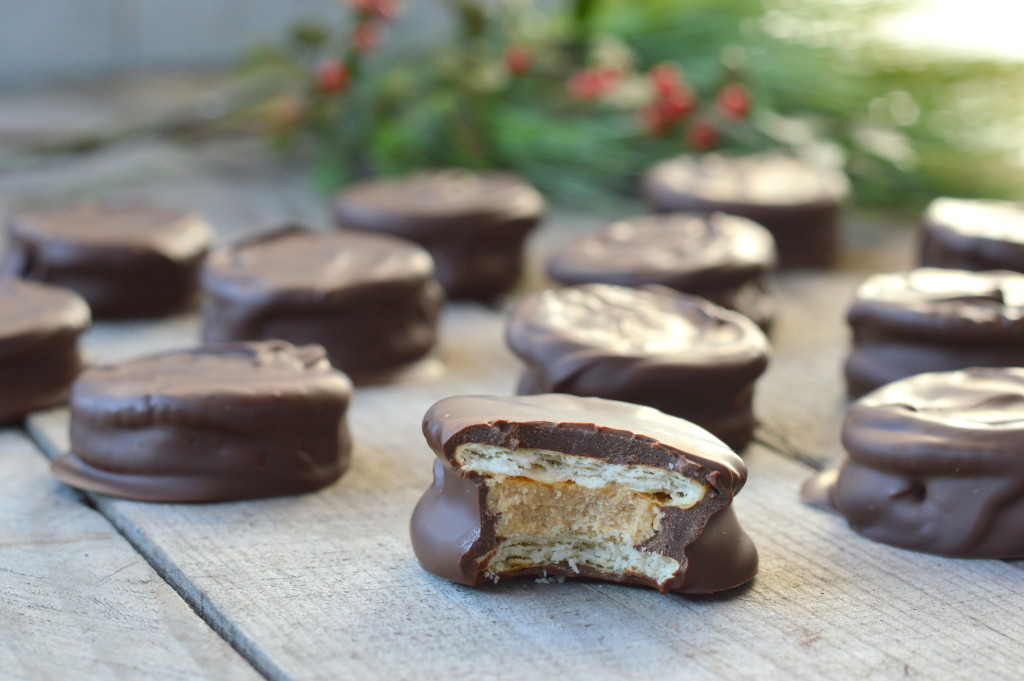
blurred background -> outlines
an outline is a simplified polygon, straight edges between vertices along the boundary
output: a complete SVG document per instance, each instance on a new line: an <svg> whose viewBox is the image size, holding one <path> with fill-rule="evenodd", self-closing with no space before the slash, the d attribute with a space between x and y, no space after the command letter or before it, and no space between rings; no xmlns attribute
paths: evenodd
<svg viewBox="0 0 1024 681"><path fill-rule="evenodd" d="M286 41L290 28L299 21L344 24L350 17L343 3L338 0L91 0L0 0L0 87L6 91L42 88L133 74L208 71L233 67L255 43ZM1005 0L925 0L903 3L878 26L879 33L899 42L962 55L1024 59L1024 44L1019 33L1024 10ZM405 20L394 23L395 42L439 40L453 31L442 0L407 0L403 9Z"/></svg>
<svg viewBox="0 0 1024 681"><path fill-rule="evenodd" d="M19 172L64 158L150 139L185 147L220 139L255 138L324 193L362 175L393 175L439 165L510 168L527 176L561 204L594 207L631 200L642 168L669 155L723 150L743 153L780 148L825 164L842 165L853 178L859 204L912 212L936 194L1020 198L1024 187L1024 43L1018 38L1024 8L999 0L404 0L0 0L0 173Z"/></svg>
<svg viewBox="0 0 1024 681"><path fill-rule="evenodd" d="M86 82L137 74L214 72L235 66L255 44L284 42L296 23L319 23L342 26L351 19L347 6L338 0L107 0L0 0L0 87L8 91L80 84ZM414 0L405 4L405 19L394 26L399 40L434 40L445 34L444 17L439 0Z"/></svg>

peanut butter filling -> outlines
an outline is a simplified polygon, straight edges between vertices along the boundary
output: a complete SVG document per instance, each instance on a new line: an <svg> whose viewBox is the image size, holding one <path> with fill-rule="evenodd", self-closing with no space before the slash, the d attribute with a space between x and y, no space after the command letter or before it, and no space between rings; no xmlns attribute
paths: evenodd
<svg viewBox="0 0 1024 681"><path fill-rule="evenodd" d="M611 540L632 546L645 542L659 530L661 516L658 495L632 491L617 485L608 485L600 488L590 489L568 482L548 484L521 477L497 477L488 479L488 509L498 515L495 530L498 537L547 536L569 536L582 539Z"/></svg>
<svg viewBox="0 0 1024 681"><path fill-rule="evenodd" d="M495 516L496 548L479 559L489 577L496 581L524 569L558 566L579 573L582 566L612 575L632 574L647 577L660 585L677 575L682 566L675 558L639 548L660 531L664 507L689 509L701 501L707 492L707 486L670 468L613 463L597 458L541 449L513 449L479 443L465 443L456 449L456 459L462 468L482 475L487 485L487 510Z"/></svg>

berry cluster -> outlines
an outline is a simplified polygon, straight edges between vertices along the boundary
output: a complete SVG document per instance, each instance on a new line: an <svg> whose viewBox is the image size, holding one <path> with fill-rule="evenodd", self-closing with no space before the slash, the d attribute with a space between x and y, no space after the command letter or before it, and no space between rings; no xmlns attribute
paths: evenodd
<svg viewBox="0 0 1024 681"><path fill-rule="evenodd" d="M663 63L653 67L648 74L654 93L654 101L640 111L643 126L653 135L665 135L675 124L689 116L697 107L697 100L691 88L683 79L681 71L672 63Z"/></svg>
<svg viewBox="0 0 1024 681"><path fill-rule="evenodd" d="M671 133L685 123L682 136L690 148L696 151L708 151L718 146L720 139L720 124L737 122L749 117L752 105L752 98L748 89L740 82L730 81L721 88L714 99L714 110L708 111L685 79L681 69L673 63L666 62L653 66L646 75L651 89L651 99L639 111L640 125L651 136L663 137ZM579 71L570 76L566 84L569 96L582 101L593 101L604 97L624 79L626 74L616 66L596 66Z"/></svg>
<svg viewBox="0 0 1024 681"><path fill-rule="evenodd" d="M648 100L638 109L640 126L651 136L658 137L678 134L693 151L708 151L719 146L722 127L745 119L751 114L752 100L750 92L742 83L732 79L718 90L711 105L701 101L676 64L665 62L653 66L645 75L613 64L601 64L580 70L570 75L564 85L570 98L583 102L593 102L607 98L621 85L624 93L637 90L631 86L647 80L649 91ZM347 91L361 56L376 47L384 24L394 19L398 12L401 0L347 0L353 11L354 23L345 54L339 58L326 58L317 65L313 80L315 91L321 95L331 97ZM521 78L534 70L535 54L528 46L517 42L511 42L506 45L501 58L506 71L512 78ZM291 107L282 108L281 118L291 120L295 114Z"/></svg>
<svg viewBox="0 0 1024 681"><path fill-rule="evenodd" d="M674 64L664 63L652 68L648 73L655 99L641 111L641 121L644 128L652 135L665 136L680 122L686 119L700 107L700 103L683 78L681 71ZM750 113L752 102L751 95L745 86L737 82L730 82L721 88L715 99L715 111L720 119L726 122L735 122L745 119ZM705 114L694 118L686 127L684 137L688 145L695 151L707 151L718 146L720 138L719 128L712 115Z"/></svg>
<svg viewBox="0 0 1024 681"><path fill-rule="evenodd" d="M318 64L314 77L314 81L317 91L325 95L335 95L344 91L349 84L354 57L372 50L378 45L382 24L395 18L399 8L399 0L348 0L355 13L355 23L349 41L348 53L343 59L329 58L323 60Z"/></svg>

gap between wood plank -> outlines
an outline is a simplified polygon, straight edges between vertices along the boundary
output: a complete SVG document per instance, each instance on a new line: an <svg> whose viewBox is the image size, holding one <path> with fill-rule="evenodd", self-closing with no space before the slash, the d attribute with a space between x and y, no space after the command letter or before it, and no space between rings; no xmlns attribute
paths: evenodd
<svg viewBox="0 0 1024 681"><path fill-rule="evenodd" d="M767 440L762 437L760 433L762 427L760 423L751 444L756 444L781 456L795 461L807 467L812 471L820 471L826 468L822 461L810 455L799 451L796 447L791 451L787 451L781 448L777 443L772 441L770 436ZM787 442L785 436L777 432L772 432L771 435L773 435L783 442Z"/></svg>
<svg viewBox="0 0 1024 681"><path fill-rule="evenodd" d="M502 591L517 600L521 597L534 599L542 598L566 604L576 603L578 608L592 616L598 614L611 615L612 611L607 608L602 608L593 600L606 601L632 613L630 617L649 622L651 627L656 628L670 625L674 631L680 627L663 618L670 616L674 618L682 617L693 625L700 622L700 613L706 610L703 601L686 602L668 601L656 594L649 594L640 590L629 590L607 585L593 584L577 584L574 591L569 588L540 592L541 588L530 584L513 584L504 586ZM785 576L786 568L792 566L792 559L782 559L781 554L788 553L790 549L799 550L800 541L795 537L803 537L800 533L791 538L787 545L765 546L765 556L772 561L775 569L765 572L765 582L758 588L759 598L786 599L787 589L797 585L797 592L807 594L808 585L791 584L792 578ZM796 616L791 607L779 602L769 606L770 611L786 612L792 622L786 626L802 627L799 631L791 632L785 628L773 627L769 633L780 643L798 635L807 637L807 646L820 646L829 641L836 643L836 625L830 625L821 633L824 638L822 643L814 643L816 639L814 619L829 609L820 603L810 601L801 607L807 607L807 618ZM852 534L839 528L838 524L843 523L840 518L829 519L829 524L834 523L837 540L830 540L829 546L831 551L838 552L836 559L847 563L850 552L865 556L872 555L875 550L867 540L855 539ZM481 610L473 616L483 617L484 626L494 614L492 610L501 595L495 592L485 599L477 599L456 589L453 601L450 603L444 599L453 597L450 589L441 589L436 595L439 599L437 605L442 608L454 606L460 608L472 603L479 605ZM898 653L898 647L890 646L874 656L868 654L864 644L867 639L861 638L848 657L851 664L862 666L869 662L886 665L887 669L892 667L893 661ZM876 549L892 557L886 559L886 563L892 569L899 568L899 573L893 572L890 576L905 585L914 582L917 578L914 572L906 572L907 560L913 561L918 559L906 552L880 546ZM762 668L766 672L779 672L788 664L792 671L792 662L780 665L772 662L765 649L762 645L759 654L750 653L750 657L741 663L751 669ZM810 472L807 467L792 461L787 457L783 457L772 451L758 452L756 444L750 453L751 458L762 461L761 466L754 467L764 469L764 457L775 457L779 462L788 461L791 469ZM990 570L979 562L976 570L973 563L962 561L950 562L951 572L962 576L966 573L977 573L978 577L990 574ZM737 611L750 605L741 593L736 600L732 595L720 600L724 601L723 607L729 618L742 618L742 614ZM182 572L178 573L176 578L194 585L194 589L185 588L181 596L189 601L193 592L198 593L197 599L202 598L202 581L189 581L184 575L189 569L187 560L182 566ZM238 647L229 637L233 634L253 624L244 620L225 629L224 636L243 656L247 656L247 650ZM138 530L138 544L132 535L127 539L144 551L155 544L149 540L144 530ZM728 646L720 639L722 627L712 627L701 635L720 646ZM824 573L836 572L841 574L843 570L831 565L830 559L822 555L815 559ZM223 613L207 604L206 614L204 615L203 605L192 605L205 620L213 611L223 618ZM160 562L168 560L168 556L158 548L154 553L160 554L150 561L159 572ZM709 660L698 657L691 659L687 657L687 664L693 666L709 664ZM864 598L863 594L867 585L862 585L851 593L855 601ZM816 569L805 576L814 576L815 582L821 581L823 587L828 581L817 575ZM936 558L921 555L919 561L937 565ZM33 435L45 442L47 439L45 427ZM842 601L842 594L850 589L846 589L835 595L829 594L828 599ZM790 649L795 654L803 654L815 648L795 648ZM766 510L764 499L757 503L758 516ZM812 531L819 535L823 532L833 533L826 525ZM268 657L275 654L272 641L263 640L265 644L269 642ZM668 647L661 645L651 648L667 655ZM787 498L782 505L792 508L796 498ZM62 442L49 447L50 454L64 446ZM833 542L838 541L842 542L849 539L855 540L847 547ZM116 515L122 512L112 507L104 512ZM882 627L882 621L872 621L872 628ZM778 478L780 474L786 471L773 471L770 477ZM786 479L796 482L797 478L792 474L786 474ZM788 482L778 488L787 490L793 486ZM368 662L359 658L349 664L358 664ZM810 509L805 510L809 517L818 513ZM756 484L761 483L761 478L756 475L752 480ZM779 678L777 673L769 673L766 678ZM806 524L808 530L813 525L821 525L821 523L815 522ZM113 507L120 503L116 500L110 500L109 504ZM865 615L862 611L854 610L854 615ZM127 515L122 520L126 523L132 522ZM279 678L289 678L279 669L275 670L282 673ZM890 615L895 611L904 612L905 608L896 608ZM812 678L805 675L799 675L793 678ZM754 511L756 507L750 506L745 511ZM743 502L744 498L742 493L737 501ZM230 608L231 603L230 598L225 605ZM590 599L582 593L593 594ZM920 594L914 596L919 599L925 597ZM364 597L368 597L372 594L363 592ZM985 645L990 646L991 642L986 639ZM680 630L678 634L683 637L684 631ZM129 511L134 507L126 507L125 511ZM507 607L518 607L516 603ZM216 596L216 592L211 592L211 596ZM264 629L264 639L268 632ZM281 651L277 649L276 654L280 655ZM209 589L211 584L207 584L205 588ZM245 657L252 664L252 659ZM191 567L193 573L196 565ZM907 556L906 560L899 556ZM517 632L509 632L511 636ZM768 468L778 468L773 465ZM905 593L906 587L901 587ZM515 593L508 593L511 589ZM805 631L804 635L798 632ZM752 500L757 499L757 494ZM678 649L674 654L679 654ZM153 564L153 560L159 561ZM396 589L402 585L396 585ZM806 623L800 624L806 619ZM377 672L371 669L371 673ZM522 594L518 593L521 588Z"/></svg>
<svg viewBox="0 0 1024 681"><path fill-rule="evenodd" d="M190 580L160 545L150 540L143 528L136 525L115 507L119 499L75 490L81 502L99 512L196 614L260 674L270 681L289 681L293 678L260 649L259 644L244 632L240 626L210 600L194 582ZM102 362L119 361L138 353L132 351L141 338L152 348L165 349L187 346L192 338L198 335L196 315L184 315L153 323L130 322L107 324L89 330L86 340L87 349ZM25 428L30 440L45 457L53 459L65 452L36 425L37 414L26 419ZM468 304L448 316L480 318L485 315L492 320L500 316L500 311L486 305ZM457 366L465 359L475 359L478 353L472 352L465 357L449 357L449 369L462 368L468 375L473 370ZM411 383L408 387L414 389L424 384ZM64 409L55 409L50 412L68 411Z"/></svg>
<svg viewBox="0 0 1024 681"><path fill-rule="evenodd" d="M18 678L39 680L67 676L90 678L143 674L156 678L259 678L258 672L220 636L155 572L144 554L131 545L100 510L76 489L56 483L50 475L45 456L39 461L40 448L21 427L0 428L6 489L0 519L8 530L0 556L8 581L3 582L11 591L0 589L0 611L6 612L0 626L10 636L11 648L0 647L0 658L13 666L1 669L0 676L20 670ZM118 640L128 627L137 634L130 649L122 649Z"/></svg>
<svg viewBox="0 0 1024 681"><path fill-rule="evenodd" d="M190 608L205 623L260 674L269 681L291 681L292 678L270 660L247 635L243 632L192 583L161 547L150 541L141 528L134 527L115 510L109 509L106 498L70 487L79 502L101 514L111 525ZM53 448L53 443L28 422L23 429L27 437L48 461L64 453Z"/></svg>
<svg viewBox="0 0 1024 681"><path fill-rule="evenodd" d="M209 581L208 575L193 576L192 581L187 577L189 566L187 560L179 567L159 544L152 540L145 530L138 526L125 514L117 508L118 501L100 499L98 508L118 530L190 606L205 621L261 673L269 679L284 679L289 678L282 668L287 665L287 657L280 667L271 660L275 649L269 648L267 653L260 649L258 643L243 633L248 625L244 619L237 623L227 618L225 611L231 610L230 601L224 603L224 612L208 599L200 585ZM599 595L601 600L608 600L620 607L635 613L658 624L657 618L653 616L654 610L667 610L674 608L673 612L701 610L699 606L682 608L679 603L668 604L657 599L655 595L622 590L602 585L582 584L574 591L554 591L543 595L567 601L571 595L583 592ZM777 455L787 460L797 459L792 466L810 472L811 467L807 461L801 461L773 444L767 448L773 456ZM475 369L473 356L467 355L459 358L452 358L452 362L465 364L459 373L469 375L470 370ZM770 584L764 593L775 598L785 598L785 582L776 587ZM488 599L490 603L481 603L481 611L472 613L474 617L490 617L493 613L487 607L493 608L494 599ZM485 344L491 353L483 360L489 369L497 360L492 341ZM44 432L32 432L33 439L41 445L48 442ZM454 605L463 605L477 600L461 595ZM815 613L821 609L815 604L810 602L807 608L815 608ZM48 453L53 454L57 448L51 444ZM436 605L443 607L450 604L440 601ZM267 663L263 665L256 661L257 656ZM218 592L209 590L211 597L216 597ZM652 607L652 615L646 612L645 607ZM777 637L782 635L777 629L772 632ZM862 645L857 650L859 654L864 652ZM769 659L765 658L761 661L768 665ZM863 662L862 658L855 658L855 662ZM957 569L952 572L961 573L963 569ZM747 660L744 664L750 665L753 661ZM374 465L387 465L385 461ZM525 585L525 589L530 590L531 585ZM837 517L833 522L842 523ZM808 509L806 513L815 513ZM773 580L778 579L773 573ZM597 609L603 613L608 611ZM786 502L793 504L791 499ZM264 638L267 632L263 630ZM780 668L775 666L775 672ZM392 446L389 439L388 446ZM1022 567L1014 564L1016 568ZM893 654L890 649L889 656Z"/></svg>

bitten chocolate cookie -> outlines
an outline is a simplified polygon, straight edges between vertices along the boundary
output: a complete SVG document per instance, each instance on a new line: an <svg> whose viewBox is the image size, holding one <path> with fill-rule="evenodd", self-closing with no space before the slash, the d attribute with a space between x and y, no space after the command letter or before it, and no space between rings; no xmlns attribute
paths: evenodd
<svg viewBox="0 0 1024 681"><path fill-rule="evenodd" d="M55 476L70 486L136 500L171 502L205 502L267 497L313 491L333 483L347 468L351 446L345 415L353 390L347 377L331 367L321 346L296 347L283 341L212 346L154 355L115 365L88 368L74 384L71 397L70 452L52 462Z"/></svg>
<svg viewBox="0 0 1024 681"><path fill-rule="evenodd" d="M904 273L872 276L860 286L847 315L853 334L853 347L844 367L849 394L859 396L887 383L915 374L975 367L1024 366L1024 275L1010 272L992 272L976 273L957 270L923 268Z"/></svg>
<svg viewBox="0 0 1024 681"><path fill-rule="evenodd" d="M83 367L78 345L78 337L91 323L88 305L76 294L66 289L14 279L0 279L0 424L19 418L32 411L61 404L66 400L71 383Z"/></svg>
<svg viewBox="0 0 1024 681"><path fill-rule="evenodd" d="M562 393L611 399L646 405L691 421L708 430L734 448L742 448L751 438L755 423L752 407L754 381L766 369L769 344L763 332L749 319L700 298L659 286L637 289L598 284L589 284L542 292L525 298L512 310L507 323L507 340L511 349L527 365L518 389L519 394Z"/></svg>
<svg viewBox="0 0 1024 681"><path fill-rule="evenodd" d="M666 215L638 217L613 223L597 233L570 244L553 255L548 262L548 275L562 284L602 283L633 287L656 284L703 297L724 307L743 313L764 329L770 327L776 305L769 291L769 277L776 263L775 245L771 235L762 227L746 219L720 213L710 214L675 213Z"/></svg>
<svg viewBox="0 0 1024 681"><path fill-rule="evenodd" d="M444 299L429 254L415 244L389 236L345 231L317 233L298 227L287 227L212 253L203 271L205 298L202 314L202 339L208 343L244 340L284 339L297 344L317 343L325 347L332 363L350 375L357 384L388 382L436 368L438 362L430 356L437 340L437 322Z"/></svg>
<svg viewBox="0 0 1024 681"><path fill-rule="evenodd" d="M11 216L8 223L9 249L0 270L3 274L60 285L76 291L88 302L94 317L106 319L166 316L191 308L196 302L199 269L212 239L208 225L198 216L182 211L137 203L83 203L70 207L21 212Z"/></svg>
<svg viewBox="0 0 1024 681"><path fill-rule="evenodd" d="M954 372L921 374L887 385L857 401L850 409L843 427L843 443L848 456L839 469L822 474L804 484L804 501L838 511L847 518L852 529L872 540L919 551L957 557L1024 558L1024 458L1020 449L1024 438L1024 368L980 368Z"/></svg>
<svg viewBox="0 0 1024 681"><path fill-rule="evenodd" d="M402 179L370 181L355 184L343 190L335 200L335 212L339 226L351 229L385 232L411 240L425 247L434 258L438 278L450 298L487 300L508 292L518 281L522 273L524 240L540 220L544 210L544 200L534 188L518 177L504 173L473 174L465 171L447 170L415 174Z"/></svg>
<svg viewBox="0 0 1024 681"><path fill-rule="evenodd" d="M999 269L1024 272L1024 204L1005 201L938 198L929 205L922 224L920 265L924 266L981 271Z"/></svg>
<svg viewBox="0 0 1024 681"><path fill-rule="evenodd" d="M757 572L757 551L739 524L730 503L746 480L745 464L722 443L695 425L646 407L600 399L555 395L524 397L459 396L440 401L427 412L422 427L436 458L433 483L416 506L411 523L412 546L423 568L443 578L471 586L521 576L582 577L644 585L663 592L708 593L730 589L751 580Z"/></svg>
<svg viewBox="0 0 1024 681"><path fill-rule="evenodd" d="M643 192L648 203L655 212L706 212L719 211L748 218L767 228L774 237L778 250L780 267L829 267L838 257L841 208L849 197L849 181L841 171L815 168L799 160L779 154L767 154L737 157L713 154L697 157L681 157L656 164L645 174Z"/></svg>

